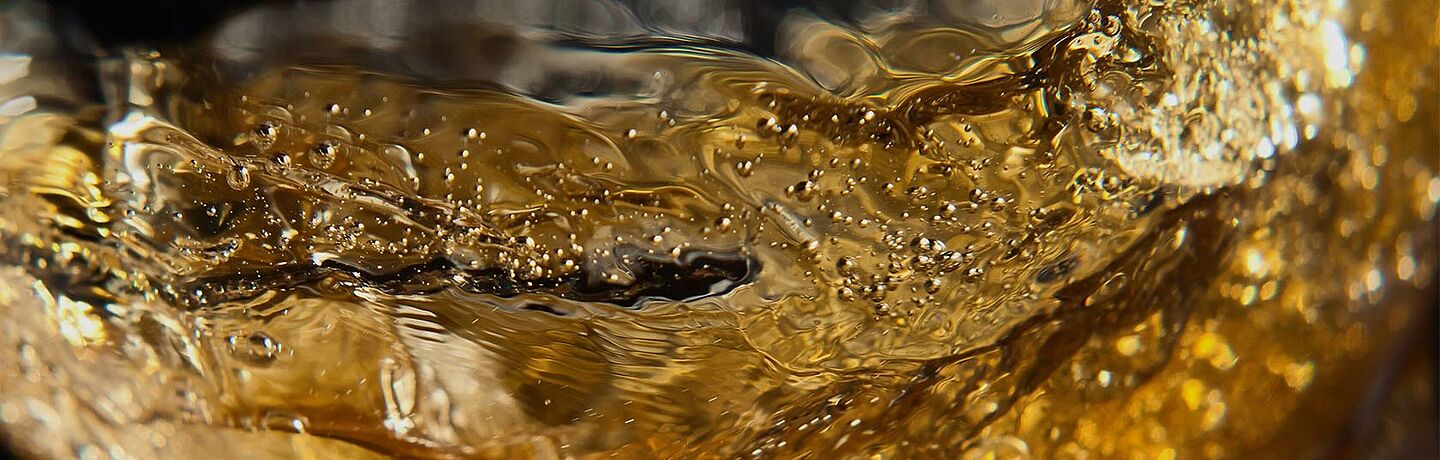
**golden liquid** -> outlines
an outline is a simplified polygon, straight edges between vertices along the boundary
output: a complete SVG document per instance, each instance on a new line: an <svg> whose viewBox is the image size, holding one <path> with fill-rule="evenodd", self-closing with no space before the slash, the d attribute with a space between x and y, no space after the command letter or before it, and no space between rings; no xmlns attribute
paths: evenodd
<svg viewBox="0 0 1440 460"><path fill-rule="evenodd" d="M261 65L237 74L202 45L134 51L100 61L105 104L89 108L45 105L4 118L0 140L0 423L18 452L54 458L355 458L371 456L515 458L1159 458L1384 456L1406 431L1386 423L1435 424L1433 345L1413 340L1435 322L1439 23L1434 2L1108 2L1061 5L1008 30L941 26L893 13L851 29L802 13L787 21L779 63L719 46L679 43L545 56L606 69L610 93L545 101L495 87L438 82L325 61ZM33 58L31 76L10 82L6 98L47 92L43 57Z"/></svg>

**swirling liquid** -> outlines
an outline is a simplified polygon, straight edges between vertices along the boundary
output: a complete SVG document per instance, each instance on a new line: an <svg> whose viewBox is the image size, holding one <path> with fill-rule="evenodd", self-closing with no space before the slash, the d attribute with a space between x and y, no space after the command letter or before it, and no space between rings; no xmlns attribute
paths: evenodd
<svg viewBox="0 0 1440 460"><path fill-rule="evenodd" d="M390 456L513 458L1240 458L1402 453L1411 432L1376 420L1434 425L1434 349L1423 341L1435 320L1437 51L1435 3L1268 1L1245 2L861 2L846 9L786 9L769 45L758 44L727 7L501 2L302 4L256 8L191 44L122 50L76 66L59 59L40 4L11 6L4 61L0 135L0 421L18 452L57 458Z"/></svg>

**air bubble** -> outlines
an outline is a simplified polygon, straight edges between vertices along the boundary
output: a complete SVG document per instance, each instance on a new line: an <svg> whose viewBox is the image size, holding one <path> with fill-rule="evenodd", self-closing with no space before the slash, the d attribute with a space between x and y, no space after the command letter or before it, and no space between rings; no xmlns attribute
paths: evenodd
<svg viewBox="0 0 1440 460"><path fill-rule="evenodd" d="M283 351L282 345L263 332L256 332L246 334L229 336L226 341L231 354L235 358L248 364L259 366L267 366L273 363Z"/></svg>
<svg viewBox="0 0 1440 460"><path fill-rule="evenodd" d="M246 166L237 164L232 166L226 177L227 184L233 189L238 191L243 190L249 187L251 182L251 175L249 170Z"/></svg>
<svg viewBox="0 0 1440 460"><path fill-rule="evenodd" d="M754 169L754 162L747 160L736 162L736 170L738 174L742 177L749 177L753 173Z"/></svg>
<svg viewBox="0 0 1440 460"><path fill-rule="evenodd" d="M327 168L336 160L338 148L336 144L327 140L315 146L311 153L310 160L312 164L318 168Z"/></svg>

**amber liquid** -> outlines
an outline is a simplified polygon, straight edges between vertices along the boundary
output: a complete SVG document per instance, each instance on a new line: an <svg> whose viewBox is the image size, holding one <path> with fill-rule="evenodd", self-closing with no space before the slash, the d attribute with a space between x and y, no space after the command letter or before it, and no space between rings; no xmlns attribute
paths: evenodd
<svg viewBox="0 0 1440 460"><path fill-rule="evenodd" d="M1012 12L944 25L912 12L879 11L846 26L800 12L787 22L778 62L712 43L664 42L605 49L548 48L512 73L599 72L586 91L464 83L268 51L241 70L211 43L133 51L100 60L104 99L89 108L40 102L0 126L0 422L17 451L42 457L115 457L847 458L1236 458L1384 454L1408 432L1392 423L1434 424L1433 348L1415 340L1435 318L1436 122L1437 23L1435 2L1201 2L1158 6L1139 1L1052 5L1029 20L998 27ZM35 57L30 76L9 82L8 98L44 90L44 59Z"/></svg>

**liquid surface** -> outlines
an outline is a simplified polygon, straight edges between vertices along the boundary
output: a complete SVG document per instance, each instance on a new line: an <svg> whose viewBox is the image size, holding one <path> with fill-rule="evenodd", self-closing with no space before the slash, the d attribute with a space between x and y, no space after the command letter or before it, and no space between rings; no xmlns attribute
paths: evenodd
<svg viewBox="0 0 1440 460"><path fill-rule="evenodd" d="M54 458L276 457L683 458L1154 458L1386 456L1407 432L1375 420L1435 423L1433 358L1410 359L1435 315L1435 213L1440 202L1436 2L1057 2L861 2L844 9L788 9L762 41L739 3L681 8L643 2L583 5L568 2L314 3L253 8L190 44L120 50L79 66L67 60L40 4L6 6L0 66L0 281L0 423L18 452Z"/></svg>

